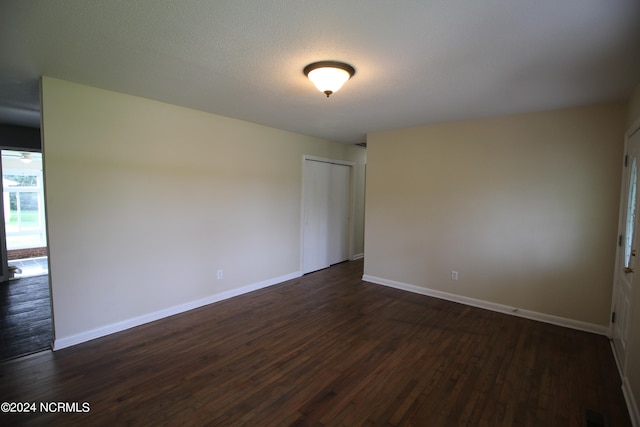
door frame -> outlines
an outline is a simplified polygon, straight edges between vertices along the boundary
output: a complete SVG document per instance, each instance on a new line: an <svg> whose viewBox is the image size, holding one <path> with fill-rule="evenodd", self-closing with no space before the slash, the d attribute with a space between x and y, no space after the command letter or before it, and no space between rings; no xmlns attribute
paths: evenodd
<svg viewBox="0 0 640 427"><path fill-rule="evenodd" d="M10 277L8 265L7 244L6 240L7 240L5 227L4 204L4 197L0 197L0 282L8 281ZM4 184L2 181L0 184L0 193L4 194ZM4 176L3 175L2 163L0 160L0 177ZM0 148L0 155L2 151Z"/></svg>
<svg viewBox="0 0 640 427"><path fill-rule="evenodd" d="M305 154L302 159L301 190L300 230L300 248L299 269L302 273L304 265L305 221L305 198L306 194L305 183L305 169L306 161L313 161L325 163L341 165L349 167L349 208L348 231L348 259L353 260L354 234L354 221L353 221L355 209L355 178L354 173L356 162L328 158Z"/></svg>
<svg viewBox="0 0 640 427"><path fill-rule="evenodd" d="M618 240L616 251L614 272L609 325L611 344L613 354L621 377L625 379L628 360L625 347L625 354L619 354L619 349L614 342L616 338L615 333L615 324L614 316L617 316L616 310L621 286L620 281L623 274L621 267L625 262L625 249L624 240L625 240L627 213L628 194L630 182L631 166L628 156L630 142L631 138L640 133L640 120L637 120L628 130L625 135L622 163L621 186L619 205ZM640 190L636 196L636 215L633 240L640 247ZM627 316L631 320L633 313L633 304L631 304ZM632 285L630 299L634 300L635 289ZM640 263L636 260L635 266L640 268ZM638 170L640 173L640 158L639 156ZM640 274L639 270L634 274ZM637 180L640 181L640 176Z"/></svg>

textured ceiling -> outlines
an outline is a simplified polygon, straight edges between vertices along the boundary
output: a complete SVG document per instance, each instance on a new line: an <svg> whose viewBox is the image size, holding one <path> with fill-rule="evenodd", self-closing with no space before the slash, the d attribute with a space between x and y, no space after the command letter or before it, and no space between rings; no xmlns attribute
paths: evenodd
<svg viewBox="0 0 640 427"><path fill-rule="evenodd" d="M108 0L1 0L0 5L0 120L20 124L38 122L38 77L44 75L157 100L345 143L363 142L367 132L457 120L525 112L625 99L640 80L640 2L636 0L549 0L527 1L499 0L250 0ZM318 60L340 60L352 64L358 72L341 90L327 99L301 73L305 65Z"/></svg>

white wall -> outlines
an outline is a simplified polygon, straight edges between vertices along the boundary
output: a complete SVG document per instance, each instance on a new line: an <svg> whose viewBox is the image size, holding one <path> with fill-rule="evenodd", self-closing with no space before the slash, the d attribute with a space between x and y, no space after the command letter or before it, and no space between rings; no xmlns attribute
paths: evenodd
<svg viewBox="0 0 640 427"><path fill-rule="evenodd" d="M368 135L365 249L365 277L375 281L433 291L499 306L528 311L596 331L608 330L616 240L622 152L626 109L623 103L610 104L372 133ZM459 281L451 280L451 270L459 271Z"/></svg>
<svg viewBox="0 0 640 427"><path fill-rule="evenodd" d="M43 146L55 336L58 346L65 346L161 316L220 294L280 280L300 273L300 227L302 158L306 154L358 162L355 175L361 186L356 195L358 206L353 254L362 253L362 205L365 150L353 147L149 100L45 77L42 81ZM215 278L217 269L224 269L224 280Z"/></svg>

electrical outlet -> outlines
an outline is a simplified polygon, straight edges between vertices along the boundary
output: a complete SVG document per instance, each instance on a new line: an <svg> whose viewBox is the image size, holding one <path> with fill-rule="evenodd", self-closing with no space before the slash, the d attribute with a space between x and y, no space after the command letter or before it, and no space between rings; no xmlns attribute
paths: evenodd
<svg viewBox="0 0 640 427"><path fill-rule="evenodd" d="M453 271L452 269L451 274L451 278L452 280L456 280L457 282L458 278L458 271Z"/></svg>
<svg viewBox="0 0 640 427"><path fill-rule="evenodd" d="M218 280L223 279L224 276L223 271L224 270L218 270L217 273L217 278Z"/></svg>

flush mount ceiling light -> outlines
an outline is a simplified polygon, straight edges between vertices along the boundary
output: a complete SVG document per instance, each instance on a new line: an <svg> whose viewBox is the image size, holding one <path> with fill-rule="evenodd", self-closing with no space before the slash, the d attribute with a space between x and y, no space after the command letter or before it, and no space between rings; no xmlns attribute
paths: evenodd
<svg viewBox="0 0 640 427"><path fill-rule="evenodd" d="M307 65L302 72L313 82L317 89L329 96L340 89L346 81L350 79L355 73L355 69L351 66L345 63L333 61L321 61Z"/></svg>

